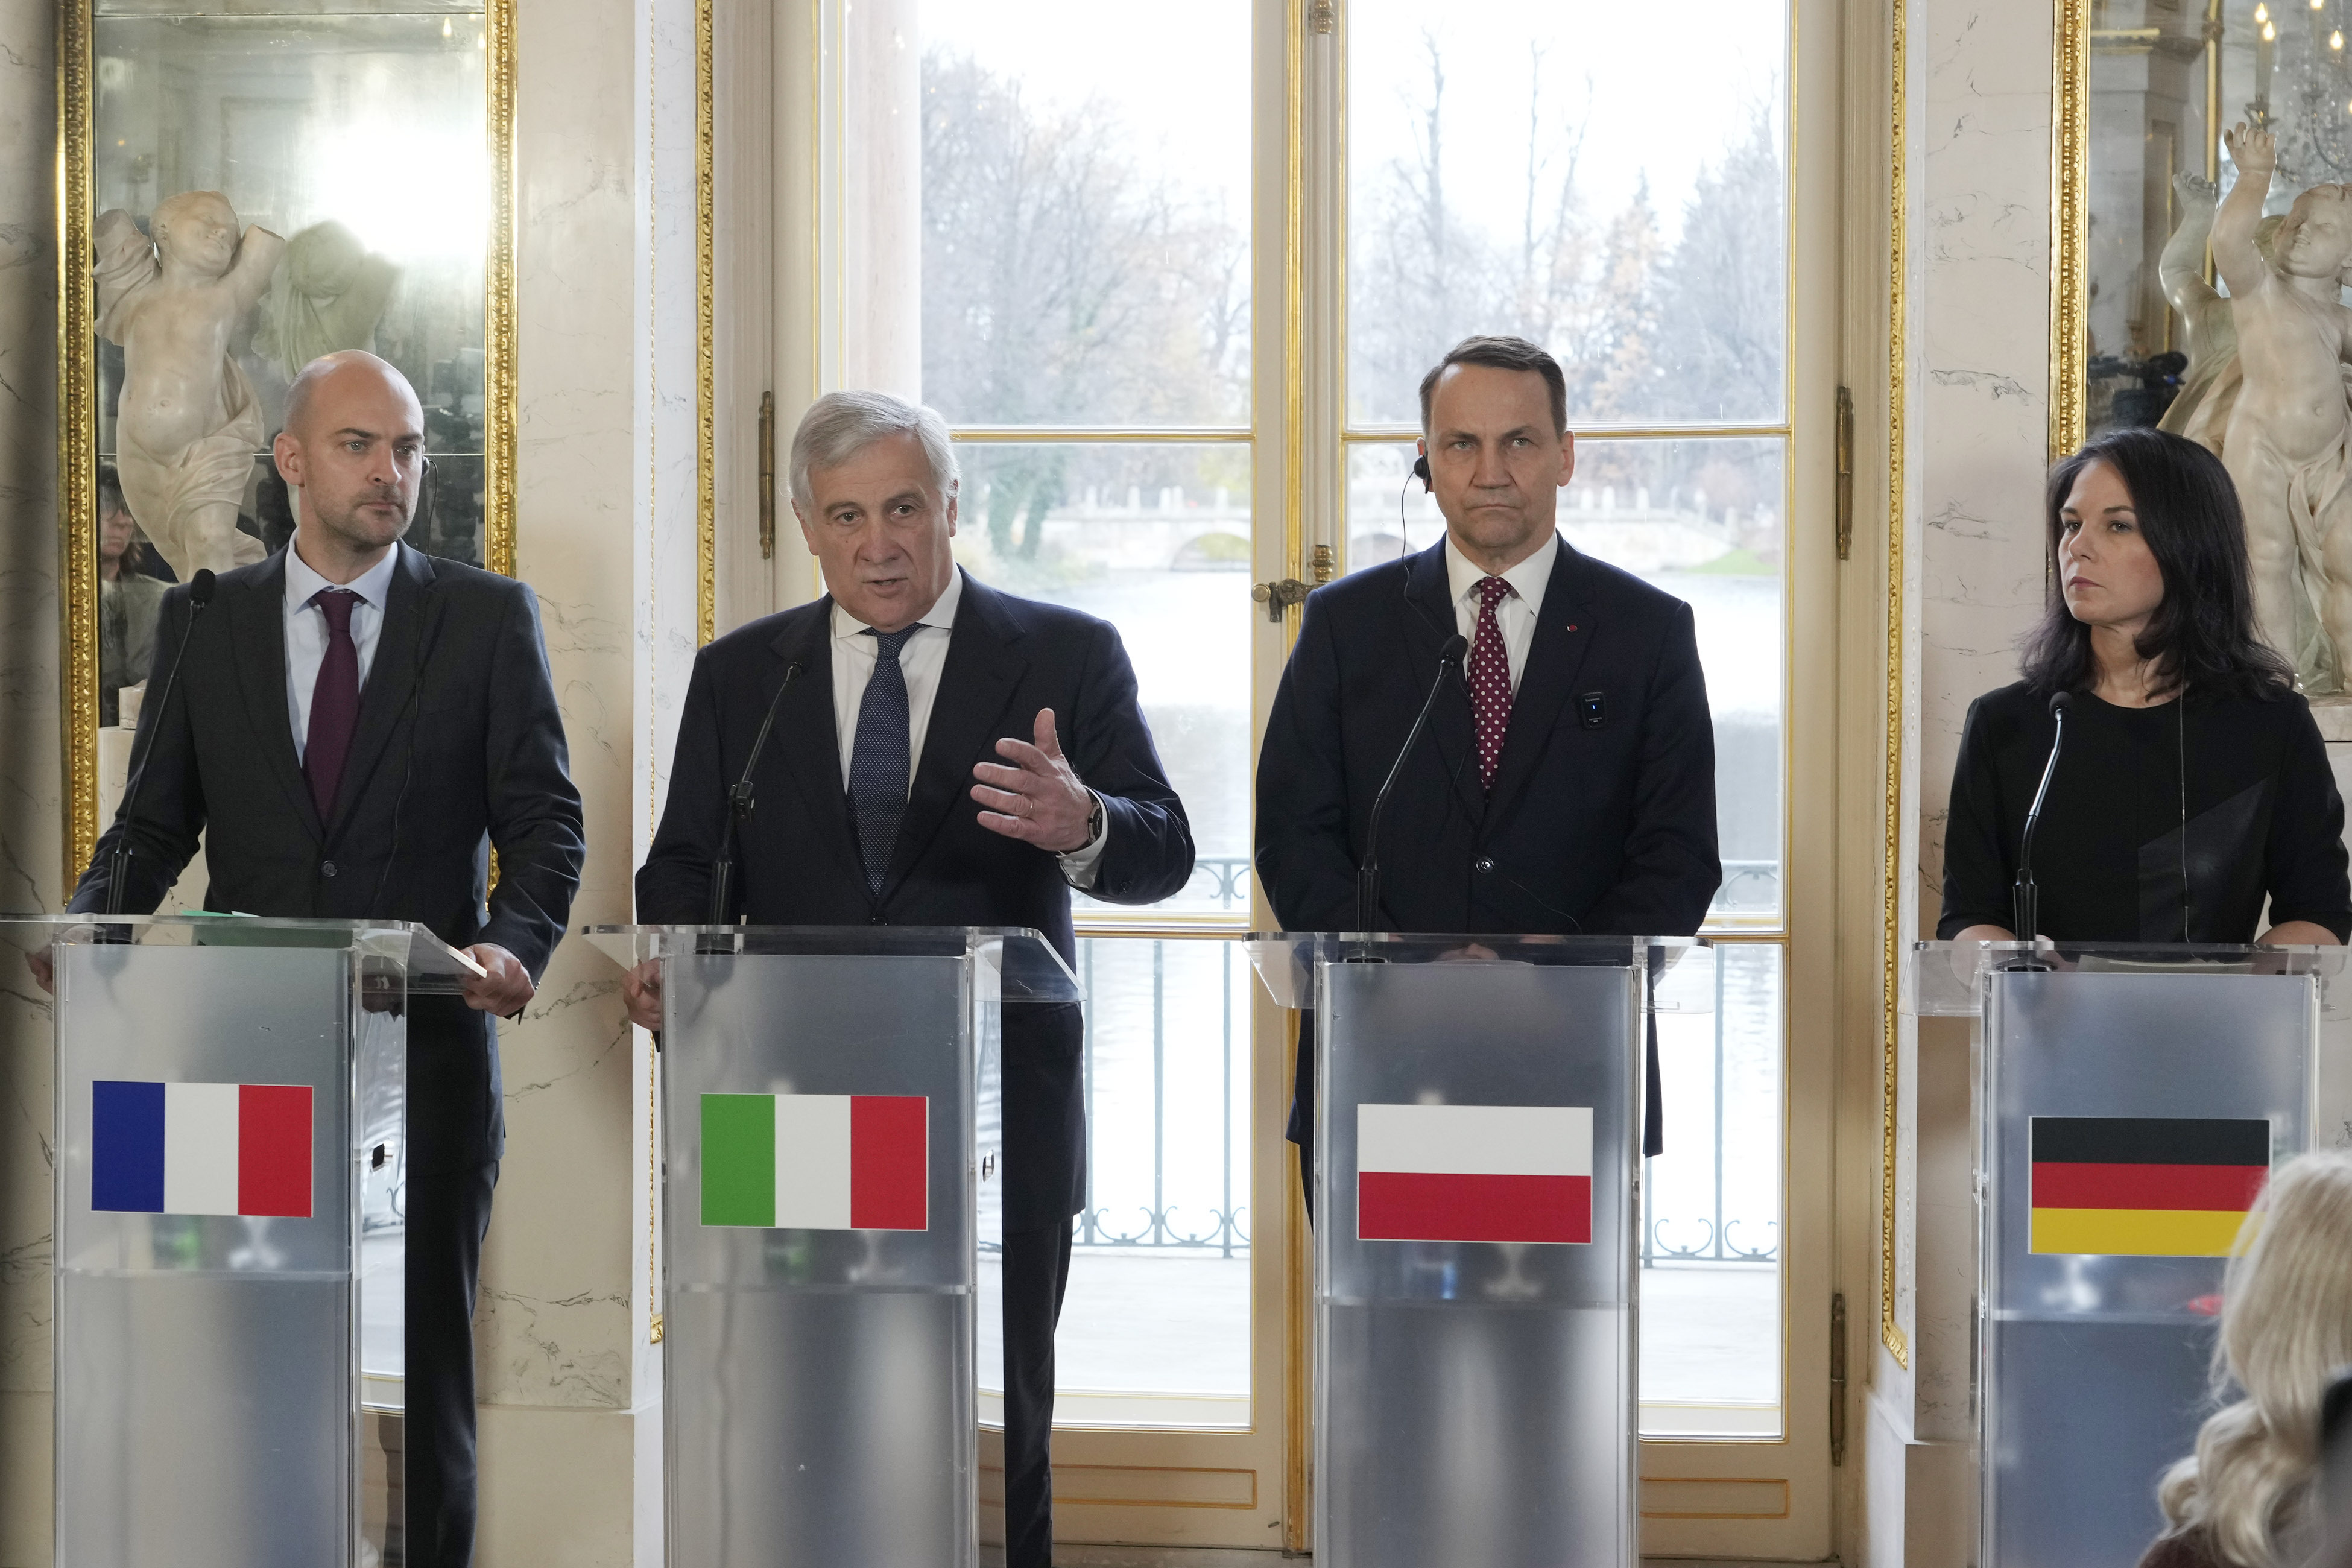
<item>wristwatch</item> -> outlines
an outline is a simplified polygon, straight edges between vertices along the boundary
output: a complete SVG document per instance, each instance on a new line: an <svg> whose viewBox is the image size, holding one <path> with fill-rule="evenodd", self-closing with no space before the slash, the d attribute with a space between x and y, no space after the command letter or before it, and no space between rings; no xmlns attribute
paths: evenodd
<svg viewBox="0 0 2352 1568"><path fill-rule="evenodd" d="M1086 844L1082 847L1094 845L1100 840L1106 830L1107 812L1099 794L1092 794L1093 804L1088 820Z"/></svg>

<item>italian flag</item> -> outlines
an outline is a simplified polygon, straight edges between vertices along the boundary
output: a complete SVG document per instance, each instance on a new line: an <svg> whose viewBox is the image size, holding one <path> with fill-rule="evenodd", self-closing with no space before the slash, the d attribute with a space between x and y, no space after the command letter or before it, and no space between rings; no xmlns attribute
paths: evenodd
<svg viewBox="0 0 2352 1568"><path fill-rule="evenodd" d="M799 1229L928 1230L928 1100L914 1096L819 1095L706 1093L700 1099L702 1226Z"/></svg>
<svg viewBox="0 0 2352 1568"><path fill-rule="evenodd" d="M312 1089L307 1086L119 1080L93 1080L90 1208L96 1211L290 1217L310 1217L312 1198Z"/></svg>
<svg viewBox="0 0 2352 1568"><path fill-rule="evenodd" d="M1368 1240L1588 1244L1591 1241L1592 1112L1591 1108L1363 1103L1358 1106L1359 1237Z"/></svg>

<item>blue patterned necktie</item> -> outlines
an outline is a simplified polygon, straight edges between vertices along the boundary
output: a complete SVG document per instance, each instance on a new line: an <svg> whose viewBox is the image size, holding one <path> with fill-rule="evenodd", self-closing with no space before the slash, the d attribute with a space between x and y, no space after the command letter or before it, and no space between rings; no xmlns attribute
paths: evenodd
<svg viewBox="0 0 2352 1568"><path fill-rule="evenodd" d="M849 790L854 823L870 891L879 895L908 796L911 758L909 703L900 657L903 647L920 627L919 623L887 634L867 628L863 635L877 639L877 666L862 697L853 750Z"/></svg>

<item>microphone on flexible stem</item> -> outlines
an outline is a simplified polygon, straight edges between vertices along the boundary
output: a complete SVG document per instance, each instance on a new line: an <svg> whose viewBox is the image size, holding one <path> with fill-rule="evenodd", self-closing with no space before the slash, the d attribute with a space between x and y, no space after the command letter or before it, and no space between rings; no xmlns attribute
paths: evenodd
<svg viewBox="0 0 2352 1568"><path fill-rule="evenodd" d="M2052 695L2047 708L2054 722L2053 740L2040 782L2025 819L2021 839L2019 868L2012 891L2013 931L2018 939L2031 944L2036 940L2038 922L2038 891L2031 868L2034 836L2063 749L2064 719L2071 705L2071 694L2062 690Z"/></svg>
<svg viewBox="0 0 2352 1568"><path fill-rule="evenodd" d="M1403 768L1424 729L1449 672L1456 673L1469 646L1467 638L1456 634L1448 638L1441 649L1437 676L1374 802L1367 834L1365 852L1358 872L1357 930L1365 932L1374 931L1379 889L1379 836L1385 810Z"/></svg>
<svg viewBox="0 0 2352 1568"><path fill-rule="evenodd" d="M215 572L208 569L195 571L188 585L189 616L176 647L152 726L148 728L148 745L132 769L118 823L121 830L110 855L104 914L121 915L133 855L132 828L147 762L151 758L155 737L168 716L168 709L195 621L215 596L217 582Z"/></svg>
<svg viewBox="0 0 2352 1568"><path fill-rule="evenodd" d="M716 925L729 923L727 910L730 897L736 848L741 825L749 822L754 808L752 774L772 730L782 698L803 670L803 664L796 660L789 664L764 715L740 778L728 792L729 813L723 829L721 846L713 874L707 923Z"/></svg>

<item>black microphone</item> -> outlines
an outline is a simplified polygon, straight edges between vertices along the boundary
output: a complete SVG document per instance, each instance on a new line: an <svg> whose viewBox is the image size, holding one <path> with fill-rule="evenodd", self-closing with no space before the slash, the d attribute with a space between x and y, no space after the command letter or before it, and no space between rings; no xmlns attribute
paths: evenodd
<svg viewBox="0 0 2352 1568"><path fill-rule="evenodd" d="M1378 863L1379 835L1387 805L1404 766L1424 729L1450 671L1458 674L1460 662L1469 647L1468 639L1456 633L1442 646L1437 677L1373 804L1363 858L1358 875L1358 931L1373 931L1380 880Z"/></svg>
<svg viewBox="0 0 2352 1568"><path fill-rule="evenodd" d="M720 851L714 868L707 923L714 925L728 923L727 909L730 895L736 848L740 825L748 822L754 808L752 775L772 729L782 697L803 668L802 662L796 660L789 664L765 713L740 780L728 792L729 813L723 829Z"/></svg>
<svg viewBox="0 0 2352 1568"><path fill-rule="evenodd" d="M2018 872L2012 891L2013 932L2019 940L2031 943L2035 940L2038 919L2038 891L2032 873L2032 856L2034 835L2063 749L2064 719L2071 704L2071 694L2062 690L2052 695L2047 708L2055 723L2053 744L2022 829Z"/></svg>
<svg viewBox="0 0 2352 1568"><path fill-rule="evenodd" d="M207 569L195 571L188 585L189 616L177 645L153 724L148 727L148 744L131 770L123 805L118 816L119 833L109 858L108 879L104 914L121 915L126 881L133 857L132 828L136 819L136 805L155 737L168 715L168 709L195 621L215 595L217 580L214 572Z"/></svg>

